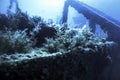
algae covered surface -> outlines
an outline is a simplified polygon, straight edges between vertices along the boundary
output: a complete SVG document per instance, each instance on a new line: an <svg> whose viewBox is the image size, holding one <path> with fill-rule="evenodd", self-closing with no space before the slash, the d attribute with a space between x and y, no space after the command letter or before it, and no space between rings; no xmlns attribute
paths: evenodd
<svg viewBox="0 0 120 80"><path fill-rule="evenodd" d="M4 80L15 80L13 79L20 80L41 80L39 79L46 80L59 80L57 79L64 80L82 80L86 78L87 77L92 79L94 78L91 74L100 74L100 71L102 71L106 65L110 65L112 60L111 61L110 50L114 42L106 41L106 39L100 38L96 36L90 31L89 26L86 25L81 28L72 28L68 26L65 24L59 25L61 24L49 23L45 22L42 18L37 16L33 17L28 17L30 16L25 13L21 12L17 13L10 13L7 15L0 14L0 78Z"/></svg>

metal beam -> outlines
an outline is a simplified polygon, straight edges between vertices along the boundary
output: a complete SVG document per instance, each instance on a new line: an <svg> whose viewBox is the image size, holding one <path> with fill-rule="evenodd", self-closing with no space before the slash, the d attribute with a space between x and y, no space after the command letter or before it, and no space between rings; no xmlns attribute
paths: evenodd
<svg viewBox="0 0 120 80"><path fill-rule="evenodd" d="M66 0L64 6L63 16L62 20L63 18L63 23L66 22L67 22L68 8L70 6L77 10L78 12L82 14L90 21L90 25L94 32L94 27L95 24L99 24L104 31L107 31L108 35L108 38L107 39L111 41L114 41L120 45L120 22L114 19L102 12L90 6L88 6L88 5L77 0ZM93 26L91 26L92 24Z"/></svg>

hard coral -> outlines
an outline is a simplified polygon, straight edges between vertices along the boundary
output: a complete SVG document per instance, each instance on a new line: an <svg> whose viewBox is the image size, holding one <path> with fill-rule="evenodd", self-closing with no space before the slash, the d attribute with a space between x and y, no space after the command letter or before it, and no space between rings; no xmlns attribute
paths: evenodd
<svg viewBox="0 0 120 80"><path fill-rule="evenodd" d="M28 53L32 48L33 43L32 42L28 36L27 37L26 32L22 31L17 31L13 32L15 31L5 30L7 31L0 31L0 54L4 54L4 53L8 54L21 53Z"/></svg>
<svg viewBox="0 0 120 80"><path fill-rule="evenodd" d="M55 38L46 38L46 43L44 43L43 47L41 49L49 53L53 53L57 52L66 53L70 52L74 50L74 51L78 51L84 53L92 53L99 52L99 50L103 50L102 53L105 53L107 48L108 48L107 45L113 44L113 42L109 43L105 40L103 42L103 39L101 38L96 37L90 30L88 26L84 26L82 29L70 28L66 26L65 25L61 27L56 25L56 26L54 25L55 30L56 28L57 33ZM102 44L99 44L100 43Z"/></svg>

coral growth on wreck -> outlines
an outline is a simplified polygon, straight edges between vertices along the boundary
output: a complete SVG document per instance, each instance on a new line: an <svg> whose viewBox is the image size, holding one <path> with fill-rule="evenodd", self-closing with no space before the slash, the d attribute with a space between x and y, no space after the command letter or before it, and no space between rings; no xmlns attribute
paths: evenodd
<svg viewBox="0 0 120 80"><path fill-rule="evenodd" d="M32 48L33 42L32 41L27 35L25 31L18 30L16 31L6 30L4 31L0 31L0 54L6 54L4 53L8 54L21 53L28 53Z"/></svg>
<svg viewBox="0 0 120 80"><path fill-rule="evenodd" d="M56 52L65 53L77 52L84 53L94 53L98 52L102 54L107 53L109 53L107 49L113 44L113 42L109 42L104 39L100 38L96 36L92 33L87 25L85 25L82 29L80 28L71 28L65 24L61 25L55 24L53 23L49 24L47 23L40 17L35 16L31 18L27 14L22 12L16 13L12 14L14 13L9 12L9 14L7 15L0 14L0 52L1 54L6 53L6 54L17 53L30 53L30 51L34 51L41 54L41 52L52 53L58 53Z"/></svg>
<svg viewBox="0 0 120 80"><path fill-rule="evenodd" d="M104 68L110 64L111 64L111 57L109 53L110 52L109 48L110 49L114 42L105 41L107 40L96 36L92 33L87 25L83 26L83 28L72 28L68 26L65 24L61 25L52 23L49 24L42 20L41 17L35 17L31 18L26 14L21 12L21 13L12 14L12 13L8 14L7 16L5 15L0 14L0 75L1 73L3 79L6 80L12 80L17 78L18 79L24 80L29 79L34 79L39 80L44 78L44 80L51 79L56 80L60 78L61 80L65 79L66 80L70 80L70 78L76 79L87 78L93 78L93 77L98 75L102 72ZM52 78L55 77L55 79ZM91 76L92 73L92 77Z"/></svg>
<svg viewBox="0 0 120 80"><path fill-rule="evenodd" d="M75 51L73 52L88 53L94 53L98 52L102 54L106 53L110 53L106 51L108 50L106 49L110 49L108 48L115 42L109 42L105 40L107 39L101 38L100 38L96 36L92 33L87 25L85 25L82 29L78 28L72 28L68 27L65 25L59 26L61 25L53 25L53 26L56 30L57 32L55 37L53 38L46 38L46 43L43 43L43 46L39 49L48 53L54 53L58 52L63 53L69 53Z"/></svg>

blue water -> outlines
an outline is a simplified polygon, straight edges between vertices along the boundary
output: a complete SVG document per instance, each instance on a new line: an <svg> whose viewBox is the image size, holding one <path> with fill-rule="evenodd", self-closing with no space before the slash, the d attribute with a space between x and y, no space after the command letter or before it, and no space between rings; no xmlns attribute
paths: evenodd
<svg viewBox="0 0 120 80"><path fill-rule="evenodd" d="M64 2L64 0L36 0L32 1L28 0L18 0L19 6L21 10L22 8L22 11L26 12L32 16L37 15L39 15L45 18L46 19L52 18L55 21L57 21L55 20L59 18L57 17L61 17L62 10ZM120 0L78 0L81 1L89 5L98 9L112 17L120 21L120 7L119 9ZM7 9L8 5L9 7L9 1L11 0L0 0L0 12L2 13L6 13ZM73 11L71 11L73 15L74 14L75 15L73 16L78 15L75 11L71 10ZM13 9L12 9L14 12L15 4L13 4Z"/></svg>

